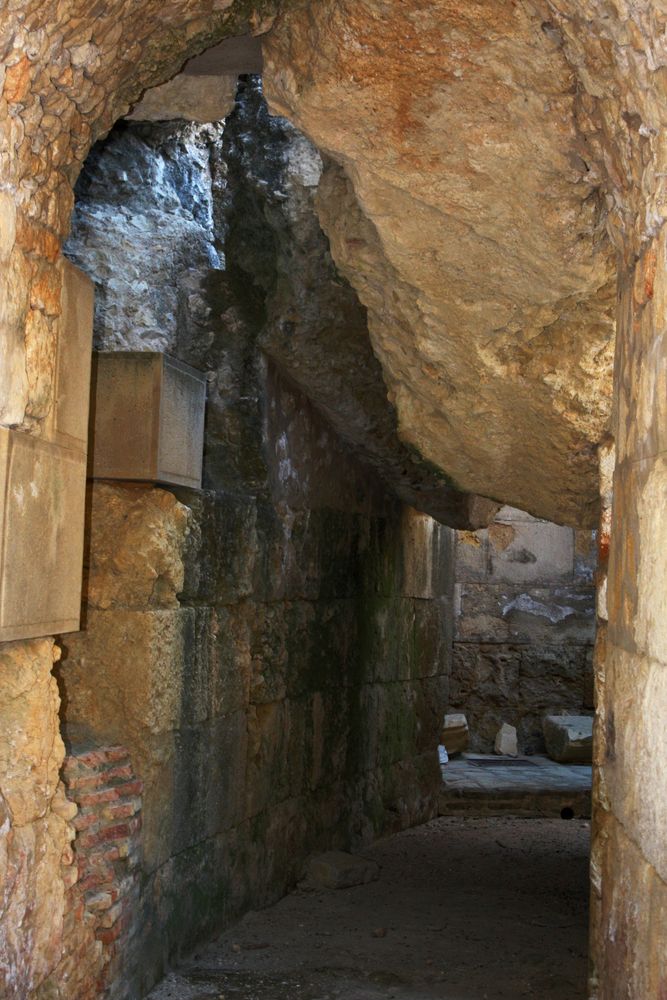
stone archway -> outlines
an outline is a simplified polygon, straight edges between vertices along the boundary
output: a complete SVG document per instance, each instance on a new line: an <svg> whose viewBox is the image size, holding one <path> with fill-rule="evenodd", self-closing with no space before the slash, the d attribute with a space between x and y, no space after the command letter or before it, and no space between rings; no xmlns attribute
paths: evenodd
<svg viewBox="0 0 667 1000"><path fill-rule="evenodd" d="M647 885L653 914L665 917L665 864L659 835L666 805L653 762L664 715L660 620L665 582L649 541L663 522L661 327L664 320L664 9L658 4L590 4L480 5L464 15L447 3L421 3L406 16L405 5L347 4L322 2L291 5L268 4L249 12L247 3L151 3L93 7L26 3L3 17L3 88L0 106L0 255L2 275L3 366L0 376L0 422L48 441L61 306L61 242L72 209L72 183L92 142L149 86L171 77L185 58L228 34L266 31L268 96L336 161L319 208L339 266L369 309L373 342L399 415L401 435L463 488L564 520L595 520L595 449L608 426L611 257L605 229L620 260L615 428L619 451L611 551L609 653L601 650L598 815L601 902L594 937L597 966L592 988L599 997L660 995L665 988L660 918L645 926L632 904ZM518 141L514 162L503 135L480 129L479 144L491 159L444 166L447 151L433 139L452 120L473 131L479 120L449 119L434 97L434 80L448 79L441 100L467 75L484 80L489 125L495 100ZM47 845L27 857L27 880L34 889L67 847L66 805L58 804L55 748L43 759L45 778L17 827ZM52 717L51 646L46 640L3 648L9 693L35 668L36 682L18 692L33 720ZM554 149L538 176L521 171L546 107L559 109L539 151ZM25 966L31 984L48 965L44 927ZM481 233L472 224L488 205L503 209ZM641 794L640 760L652 777L656 795ZM442 272L467 291L461 296L439 285ZM459 208L453 212L448 180L459 181ZM542 92L543 76L558 82L556 99ZM15 798L10 782L1 787L15 817ZM545 175L553 184L553 199L541 199ZM467 428L470 398L478 404L474 426ZM603 930L622 927L614 945ZM632 700L628 676L645 699ZM496 296L476 302L478 286ZM499 170L488 185L489 163ZM431 178L425 199L421 176ZM493 337L505 330L500 349ZM344 220L333 210L344 203Z"/></svg>

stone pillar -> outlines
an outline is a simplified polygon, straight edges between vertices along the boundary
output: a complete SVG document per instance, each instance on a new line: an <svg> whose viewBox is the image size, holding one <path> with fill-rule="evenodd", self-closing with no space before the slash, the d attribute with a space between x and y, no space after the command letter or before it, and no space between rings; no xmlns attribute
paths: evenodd
<svg viewBox="0 0 667 1000"><path fill-rule="evenodd" d="M616 447L607 593L600 587L600 617L608 610L608 626L599 630L597 685L596 807L592 864L593 902L591 1000L643 1000L667 997L667 783L667 389L667 282L666 235L664 227L632 267L619 275L618 345L616 358L614 432Z"/></svg>

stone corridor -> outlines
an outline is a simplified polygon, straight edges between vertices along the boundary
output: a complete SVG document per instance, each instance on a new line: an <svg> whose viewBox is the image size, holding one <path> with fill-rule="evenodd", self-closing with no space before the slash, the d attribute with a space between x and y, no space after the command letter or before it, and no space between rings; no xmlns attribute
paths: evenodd
<svg viewBox="0 0 667 1000"><path fill-rule="evenodd" d="M589 1000L667 1000L667 722L666 399L667 375L667 0L197 0L10 0L0 7L0 997L7 1000L142 1000L175 968L183 996L300 997L585 997ZM516 819L524 807L505 800L503 818L440 817L448 739L452 774L491 755L527 780L545 754L592 769L591 830L584 786L572 821ZM375 855L383 867L379 881L326 896L295 892L309 859L333 849ZM549 741L573 717L567 758ZM471 775L487 810L498 785ZM566 764L543 764L560 788Z"/></svg>

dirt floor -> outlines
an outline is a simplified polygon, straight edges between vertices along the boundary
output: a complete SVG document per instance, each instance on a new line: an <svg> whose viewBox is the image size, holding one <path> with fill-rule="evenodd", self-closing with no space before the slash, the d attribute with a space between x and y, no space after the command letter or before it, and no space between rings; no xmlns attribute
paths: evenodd
<svg viewBox="0 0 667 1000"><path fill-rule="evenodd" d="M165 980L151 993L151 1000L434 1000L515 1000L528 997L543 1000L575 1000L586 996L589 823L581 820L492 818L472 819L446 817L380 842L364 853L382 866L379 881L343 890L293 893L272 908L251 914Z"/></svg>

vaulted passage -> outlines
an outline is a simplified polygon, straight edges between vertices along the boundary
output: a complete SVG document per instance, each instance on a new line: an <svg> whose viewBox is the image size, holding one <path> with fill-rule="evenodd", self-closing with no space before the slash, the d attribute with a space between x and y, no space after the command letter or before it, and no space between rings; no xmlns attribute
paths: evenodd
<svg viewBox="0 0 667 1000"><path fill-rule="evenodd" d="M171 1L88 5L20 2L0 15L0 338L0 994L11 1000L67 1000L226 996L346 1000L589 996L590 1000L661 1000L667 989L664 746L664 468L664 118L665 13L656 4L480 3L462 11L443 0L269 3ZM590 859L590 925L584 872Z"/></svg>

